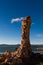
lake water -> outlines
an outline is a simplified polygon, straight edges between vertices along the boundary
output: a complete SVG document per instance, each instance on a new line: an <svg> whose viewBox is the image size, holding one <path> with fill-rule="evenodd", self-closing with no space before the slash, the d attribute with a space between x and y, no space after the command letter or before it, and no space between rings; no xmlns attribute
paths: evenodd
<svg viewBox="0 0 43 65"><path fill-rule="evenodd" d="M18 45L0 45L0 54L2 54L7 50L11 51L9 52L14 52L16 50L18 50L16 49L20 46ZM36 53L43 53L43 51L37 51L36 48L39 47L37 48L42 47L43 47L43 45L38 46L40 45L32 45L31 47L33 52Z"/></svg>

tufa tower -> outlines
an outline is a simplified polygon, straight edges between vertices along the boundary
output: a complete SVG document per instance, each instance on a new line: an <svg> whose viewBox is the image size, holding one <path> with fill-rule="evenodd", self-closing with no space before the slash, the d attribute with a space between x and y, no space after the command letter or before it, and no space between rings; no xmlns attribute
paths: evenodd
<svg viewBox="0 0 43 65"><path fill-rule="evenodd" d="M16 55L14 56L19 57L25 58L29 57L32 51L30 43L30 33L31 21L30 16L27 16L25 20L22 21L22 39L21 44L18 49L17 48Z"/></svg>

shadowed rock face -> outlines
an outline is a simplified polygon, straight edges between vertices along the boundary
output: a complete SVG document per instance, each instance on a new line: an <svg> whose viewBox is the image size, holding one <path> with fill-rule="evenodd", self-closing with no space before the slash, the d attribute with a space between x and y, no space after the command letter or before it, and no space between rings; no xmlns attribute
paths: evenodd
<svg viewBox="0 0 43 65"><path fill-rule="evenodd" d="M30 33L31 21L30 16L27 16L25 20L22 21L22 39L21 44L17 50L16 53L14 53L16 57L25 57L23 58L28 57L31 55L32 49L31 51L30 39Z"/></svg>

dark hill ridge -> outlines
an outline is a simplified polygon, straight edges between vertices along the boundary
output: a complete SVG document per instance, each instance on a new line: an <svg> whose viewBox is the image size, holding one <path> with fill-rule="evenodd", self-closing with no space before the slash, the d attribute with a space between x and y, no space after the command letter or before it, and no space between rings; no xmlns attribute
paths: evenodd
<svg viewBox="0 0 43 65"><path fill-rule="evenodd" d="M19 44L13 45L5 44L0 44L0 46L17 46L21 44Z"/></svg>

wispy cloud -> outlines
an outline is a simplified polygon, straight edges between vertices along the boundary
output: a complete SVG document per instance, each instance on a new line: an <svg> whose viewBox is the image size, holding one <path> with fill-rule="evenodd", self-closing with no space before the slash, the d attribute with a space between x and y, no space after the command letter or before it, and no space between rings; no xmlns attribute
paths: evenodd
<svg viewBox="0 0 43 65"><path fill-rule="evenodd" d="M14 18L11 20L11 24L12 23L24 20L24 17L19 17L21 18Z"/></svg>
<svg viewBox="0 0 43 65"><path fill-rule="evenodd" d="M19 22L23 20L27 18L24 17L21 17L19 18L14 18L10 21L12 22L10 23ZM31 25L34 25L35 23L33 21Z"/></svg>

